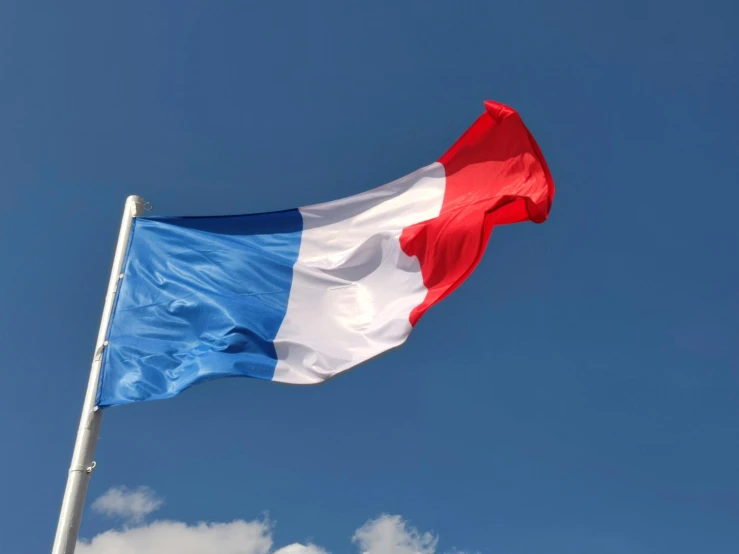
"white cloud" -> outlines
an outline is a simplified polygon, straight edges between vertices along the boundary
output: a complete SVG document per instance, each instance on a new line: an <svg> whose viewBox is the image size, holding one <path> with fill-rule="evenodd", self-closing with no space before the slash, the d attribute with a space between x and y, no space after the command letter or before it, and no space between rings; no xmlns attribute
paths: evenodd
<svg viewBox="0 0 739 554"><path fill-rule="evenodd" d="M355 532L353 540L364 554L435 554L438 538L428 532L421 533L413 527L409 527L401 517L396 515L384 515L366 523Z"/></svg>
<svg viewBox="0 0 739 554"><path fill-rule="evenodd" d="M110 489L91 504L93 510L109 517L117 517L131 523L139 523L147 516L161 507L163 502L152 490L146 487L140 487L134 490L130 490L124 487L116 487Z"/></svg>
<svg viewBox="0 0 739 554"><path fill-rule="evenodd" d="M273 526L267 519L250 521L239 520L223 523L199 523L191 525L175 521L156 521L146 524L142 522L144 518L162 505L162 500L149 489L141 487L132 491L121 487L111 489L93 503L93 508L99 512L124 519L126 523L135 525L101 533L90 540L78 543L76 554L329 554L326 550L313 544L294 543L274 550L272 535ZM362 554L436 554L437 538L429 532L421 533L397 515L382 515L357 529L352 539Z"/></svg>
<svg viewBox="0 0 739 554"><path fill-rule="evenodd" d="M272 548L271 530L266 522L248 522L240 520L228 523L200 523L191 526L181 522L165 521L158 521L138 527L107 531L95 537L91 541L79 543L76 552L80 554L268 554ZM293 554L304 554L297 550Z"/></svg>
<svg viewBox="0 0 739 554"><path fill-rule="evenodd" d="M283 547L277 550L274 554L328 554L323 548L311 544L305 545L299 543L296 543Z"/></svg>

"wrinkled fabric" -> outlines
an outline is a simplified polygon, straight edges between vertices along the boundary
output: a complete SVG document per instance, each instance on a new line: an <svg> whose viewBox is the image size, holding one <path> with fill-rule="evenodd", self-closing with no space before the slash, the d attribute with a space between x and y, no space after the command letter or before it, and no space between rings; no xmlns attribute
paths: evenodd
<svg viewBox="0 0 739 554"><path fill-rule="evenodd" d="M364 193L336 201L283 212L243 216L175 218L138 218L134 222L103 361L97 405L105 406L170 397L199 382L221 377L242 376L295 384L318 384L404 343L415 325L431 306L443 300L467 278L479 263L494 227L524 221L545 222L554 197L554 183L542 153L518 114L505 105L486 101L485 112L439 160L400 179Z"/></svg>
<svg viewBox="0 0 739 554"><path fill-rule="evenodd" d="M135 219L104 358L97 403L101 406L167 398L194 384L216 377L241 376L271 379L277 359L273 340L285 315L294 266L299 251L302 220L299 210L270 214L227 217Z"/></svg>

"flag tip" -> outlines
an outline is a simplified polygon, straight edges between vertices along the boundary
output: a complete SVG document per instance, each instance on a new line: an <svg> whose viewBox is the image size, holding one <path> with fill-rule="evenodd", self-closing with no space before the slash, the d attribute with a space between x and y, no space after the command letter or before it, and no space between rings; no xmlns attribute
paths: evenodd
<svg viewBox="0 0 739 554"><path fill-rule="evenodd" d="M495 101L489 100L485 100L484 104L486 111L496 122L500 122L504 119L512 115L516 115L518 113L514 109L504 104Z"/></svg>

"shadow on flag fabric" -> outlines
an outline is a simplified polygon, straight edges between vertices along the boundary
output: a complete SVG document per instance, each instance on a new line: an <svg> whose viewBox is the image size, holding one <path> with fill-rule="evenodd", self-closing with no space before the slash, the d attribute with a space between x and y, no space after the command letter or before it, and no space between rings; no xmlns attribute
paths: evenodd
<svg viewBox="0 0 739 554"><path fill-rule="evenodd" d="M495 102L485 102L485 112L438 161L376 189L341 200L282 212L218 217L145 217L135 218L105 349L97 404L102 407L172 397L192 385L215 378L241 376L295 384L318 384L403 343L428 309L451 293L477 267L494 226L526 221L545 222L554 196L554 182L536 142L515 110Z"/></svg>

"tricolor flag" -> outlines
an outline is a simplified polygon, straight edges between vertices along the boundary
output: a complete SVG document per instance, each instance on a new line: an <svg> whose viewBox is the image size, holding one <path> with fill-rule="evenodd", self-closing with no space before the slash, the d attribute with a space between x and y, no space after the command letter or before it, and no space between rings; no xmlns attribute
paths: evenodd
<svg viewBox="0 0 739 554"><path fill-rule="evenodd" d="M539 224L548 217L555 189L543 155L517 113L507 106L486 101L485 112L438 161L374 190L341 200L282 212L218 217L137 217L133 224L108 333L97 400L99 407L170 397L199 382L226 376L243 376L296 384L317 384L402 344L425 312L459 286L478 264L494 226L530 220Z"/></svg>

